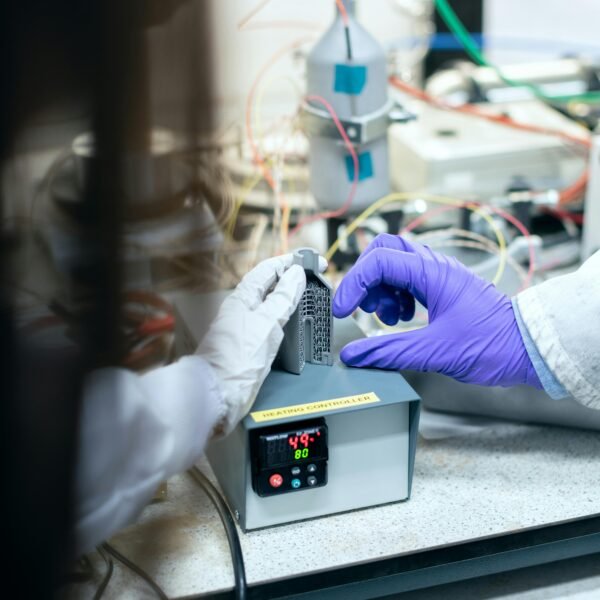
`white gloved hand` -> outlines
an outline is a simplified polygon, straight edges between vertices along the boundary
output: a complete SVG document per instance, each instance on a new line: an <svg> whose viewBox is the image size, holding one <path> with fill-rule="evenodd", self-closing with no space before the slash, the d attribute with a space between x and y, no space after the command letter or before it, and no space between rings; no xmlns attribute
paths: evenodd
<svg viewBox="0 0 600 600"><path fill-rule="evenodd" d="M218 436L228 434L249 411L263 382L268 374L283 338L283 328L297 307L306 286L305 270L298 265L293 265L293 254L288 254L263 261L247 274L223 303L214 322L201 342L196 352L204 358L213 368L219 381L224 406L223 413L213 433ZM319 258L319 270L324 271L327 265L325 259Z"/></svg>

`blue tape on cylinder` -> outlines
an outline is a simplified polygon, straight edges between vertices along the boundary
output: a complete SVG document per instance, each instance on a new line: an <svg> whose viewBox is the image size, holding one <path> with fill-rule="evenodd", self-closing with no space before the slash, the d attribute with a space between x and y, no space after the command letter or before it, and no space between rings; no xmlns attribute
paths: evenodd
<svg viewBox="0 0 600 600"><path fill-rule="evenodd" d="M359 170L358 176L358 180L361 181L368 178L373 177L373 164L372 157L370 152L365 152L358 155ZM347 173L349 181L354 181L354 163L352 155L347 155L345 158Z"/></svg>
<svg viewBox="0 0 600 600"><path fill-rule="evenodd" d="M335 64L334 91L337 93L342 93L350 95L357 95L361 94L366 84L367 78L367 66L357 65Z"/></svg>

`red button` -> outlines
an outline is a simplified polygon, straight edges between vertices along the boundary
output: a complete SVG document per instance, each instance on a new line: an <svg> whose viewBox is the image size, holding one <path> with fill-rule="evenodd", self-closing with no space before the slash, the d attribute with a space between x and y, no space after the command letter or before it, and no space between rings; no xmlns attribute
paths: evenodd
<svg viewBox="0 0 600 600"><path fill-rule="evenodd" d="M280 487L283 483L283 477L279 474L274 474L270 476L269 481L270 485L275 488L276 488Z"/></svg>

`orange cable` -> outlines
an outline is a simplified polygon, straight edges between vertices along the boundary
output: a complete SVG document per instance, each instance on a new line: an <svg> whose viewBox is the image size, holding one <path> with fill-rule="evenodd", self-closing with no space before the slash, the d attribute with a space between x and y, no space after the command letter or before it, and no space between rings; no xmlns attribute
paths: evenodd
<svg viewBox="0 0 600 600"><path fill-rule="evenodd" d="M583 146L588 150L591 146L591 141L559 130L520 122L505 115L497 115L489 114L473 104L467 104L460 106L453 106L419 89L404 82L397 77L393 76L389 80L392 86L418 99L443 110L450 110L477 117L495 123L528 132L556 136L568 142ZM584 191L588 180L588 173L587 168L572 184L560 191L560 197L559 204L566 204L579 198Z"/></svg>
<svg viewBox="0 0 600 600"><path fill-rule="evenodd" d="M335 0L335 2L340 13L344 24L347 28L349 24L349 17L345 6L344 5L342 0Z"/></svg>
<svg viewBox="0 0 600 600"><path fill-rule="evenodd" d="M283 209L285 206L285 202L273 177L272 172L267 165L254 138L254 134L252 124L252 113L254 97L259 84L267 71L279 60L291 51L312 39L312 37L302 37L278 50L262 67L252 85L246 101L246 110L245 121L247 138L251 149L253 161L259 168L264 178L275 193L276 199Z"/></svg>

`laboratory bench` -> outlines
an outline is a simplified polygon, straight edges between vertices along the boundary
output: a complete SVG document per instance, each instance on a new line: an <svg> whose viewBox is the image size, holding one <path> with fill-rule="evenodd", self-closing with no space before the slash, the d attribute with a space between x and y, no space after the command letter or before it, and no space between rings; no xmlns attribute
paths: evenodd
<svg viewBox="0 0 600 600"><path fill-rule="evenodd" d="M548 426L503 423L468 435L435 440L419 438L412 495L408 501L240 534L250 598L330 598L341 599L378 598L413 590L600 553L600 432ZM150 574L170 598L233 598L233 576L229 547L221 523L209 499L188 473L169 479L166 500L148 505L137 522L112 538L111 545ZM118 564L103 598L153 598L153 592L144 581ZM92 558L96 574L94 581L77 587L76 597L90 597L102 576L103 565L99 555ZM213 478L208 465L201 461L200 468Z"/></svg>

